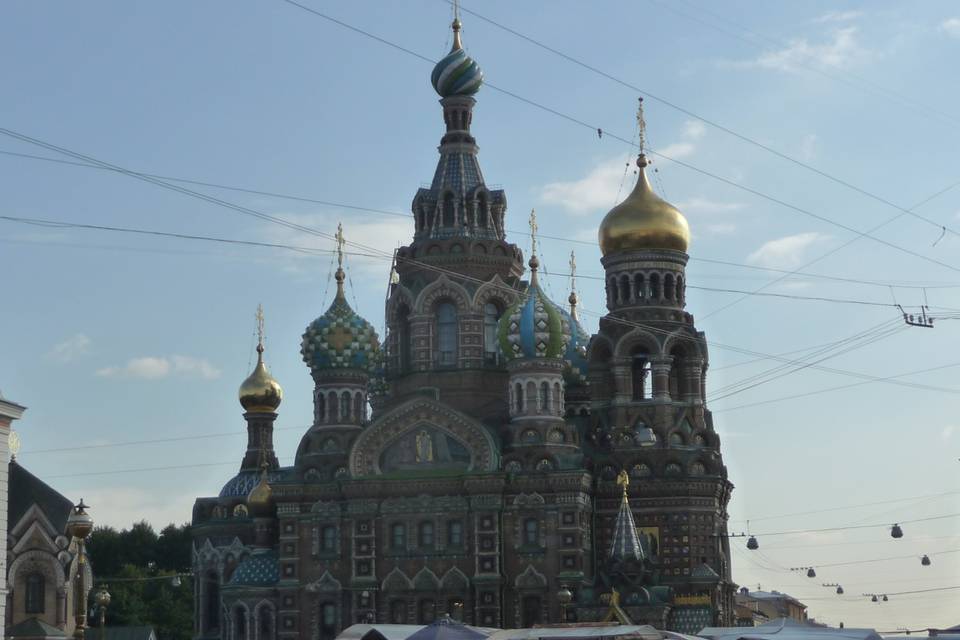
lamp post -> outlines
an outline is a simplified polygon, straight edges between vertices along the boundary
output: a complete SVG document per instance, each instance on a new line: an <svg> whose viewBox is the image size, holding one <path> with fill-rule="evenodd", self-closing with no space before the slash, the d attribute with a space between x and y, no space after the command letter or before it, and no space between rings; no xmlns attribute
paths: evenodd
<svg viewBox="0 0 960 640"><path fill-rule="evenodd" d="M93 530L93 519L86 512L87 505L81 500L67 519L67 532L77 543L77 570L75 580L75 592L74 596L75 620L74 638L78 640L84 640L85 632L87 626L85 568L86 563L85 546L85 540Z"/></svg>
<svg viewBox="0 0 960 640"><path fill-rule="evenodd" d="M573 596L572 592L568 589L566 585L562 585L557 594L557 598L560 605L560 620L561 624L565 624L567 621L567 606L571 603Z"/></svg>
<svg viewBox="0 0 960 640"><path fill-rule="evenodd" d="M111 600L111 596L107 589L107 585L102 585L101 587L95 596L95 600L99 608L99 616L100 638L103 640L105 636L106 616L106 611Z"/></svg>

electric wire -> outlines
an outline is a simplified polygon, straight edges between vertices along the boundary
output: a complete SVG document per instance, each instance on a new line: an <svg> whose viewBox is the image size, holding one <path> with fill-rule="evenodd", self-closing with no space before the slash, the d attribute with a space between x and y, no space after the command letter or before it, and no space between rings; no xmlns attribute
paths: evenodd
<svg viewBox="0 0 960 640"><path fill-rule="evenodd" d="M864 232L832 219L735 181L651 149L649 154L671 161L678 165L801 214L811 217L854 234L858 237L866 237L880 244L950 270L960 272L960 267L930 257L870 234L879 227ZM493 91L501 93L595 132L598 128L603 129L605 135L629 145L631 141L625 137L610 133L605 129L599 127L498 86L485 81L484 85ZM437 62L405 47L340 20L293 0L280 0L347 29L430 63ZM894 205L898 209L905 212L909 210ZM896 218L890 218L884 225ZM901 212L900 216L908 214Z"/></svg>

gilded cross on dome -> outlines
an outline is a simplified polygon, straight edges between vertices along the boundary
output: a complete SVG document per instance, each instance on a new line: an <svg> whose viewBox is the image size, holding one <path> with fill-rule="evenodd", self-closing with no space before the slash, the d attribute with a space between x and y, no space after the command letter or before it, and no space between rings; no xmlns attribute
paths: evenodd
<svg viewBox="0 0 960 640"><path fill-rule="evenodd" d="M534 209L532 209L529 218L529 225L531 233L531 252L532 256L535 256L537 252L536 239L536 234L538 230L538 226L536 218L536 214Z"/></svg>
<svg viewBox="0 0 960 640"><path fill-rule="evenodd" d="M353 340L353 335L350 329L341 325L339 325L332 327L326 338L327 342L337 351L341 351L351 344Z"/></svg>
<svg viewBox="0 0 960 640"><path fill-rule="evenodd" d="M262 354L264 348L263 346L264 342L264 317L262 304L258 304L256 313L257 331L258 342L257 351Z"/></svg>

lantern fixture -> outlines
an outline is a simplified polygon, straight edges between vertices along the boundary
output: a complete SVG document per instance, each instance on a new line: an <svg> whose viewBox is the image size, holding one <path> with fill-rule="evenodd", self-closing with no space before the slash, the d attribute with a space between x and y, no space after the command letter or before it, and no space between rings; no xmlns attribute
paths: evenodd
<svg viewBox="0 0 960 640"><path fill-rule="evenodd" d="M894 524L891 529L891 536L896 539L903 538L903 533L902 529L899 524Z"/></svg>
<svg viewBox="0 0 960 640"><path fill-rule="evenodd" d="M843 595L844 593L843 587L839 585L838 585L836 589L836 593L839 595Z"/></svg>
<svg viewBox="0 0 960 640"><path fill-rule="evenodd" d="M808 578L814 578L816 577L816 573L813 567L809 567L807 571L807 574L806 574Z"/></svg>
<svg viewBox="0 0 960 640"><path fill-rule="evenodd" d="M924 566L929 566L931 565L931 561L928 556L928 555L924 554L922 557L921 561L921 565Z"/></svg>
<svg viewBox="0 0 960 640"><path fill-rule="evenodd" d="M746 546L748 550L756 550L760 547L757 540L756 537L751 535L748 539Z"/></svg>

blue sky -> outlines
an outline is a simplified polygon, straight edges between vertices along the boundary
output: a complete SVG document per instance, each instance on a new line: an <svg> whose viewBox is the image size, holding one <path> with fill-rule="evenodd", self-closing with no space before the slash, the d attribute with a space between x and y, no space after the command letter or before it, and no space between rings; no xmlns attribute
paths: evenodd
<svg viewBox="0 0 960 640"><path fill-rule="evenodd" d="M960 239L950 231L938 242L940 224L960 231L960 186L917 208L931 223L907 215L841 249L856 234L659 157L654 186L688 215L693 233L688 284L713 289L756 290L780 274L755 267L793 270L834 249L839 249L805 271L879 285L794 275L764 290L769 293L912 305L927 301L941 319L934 330L903 328L893 307L754 296L722 309L739 295L691 288L687 305L711 342L710 401L732 479L731 530L764 533L912 520L960 512L958 385L960 322L946 318L960 308ZM235 391L252 364L255 307L266 308L268 361L286 391L275 438L282 459L289 461L311 416L311 378L298 353L301 330L330 303L330 255L29 225L0 220L4 292L0 328L6 340L0 390L30 408L21 422L22 462L70 497L88 499L99 522L123 525L144 517L158 524L189 519L193 496L215 494L243 455L244 424ZM211 2L10 3L0 24L0 62L8 98L0 102L0 126L133 170L404 213L419 185L432 177L442 122L425 62L281 2ZM466 2L465 6L663 99L873 194L860 194L652 99L645 100L649 142L654 151L861 232L959 182L960 86L953 81L960 44L960 9L952 2L650 2ZM486 87L479 94L473 123L488 184L502 184L509 199L508 228L520 232L534 206L544 237L542 249L551 295L565 299L568 251L576 249L584 309L603 310L596 226L634 180L623 172L631 150L609 134L632 138L637 92L570 63L467 13L463 39L491 84L609 132L606 136ZM956 586L960 553L933 556L931 567L920 567L920 554L960 549L960 517L905 524L905 538L896 541L882 528L761 537L761 553L750 554L734 539L733 576L740 584L787 591L808 601L817 618L887 628L956 624L957 590L897 596L878 606L859 595ZM329 250L332 243L111 172L0 154L4 215L278 243ZM377 4L304 1L311 7L436 60L449 49L450 6L439 0ZM412 235L407 218L191 185L225 201L332 233L342 220L348 239L389 251ZM834 347L815 359L846 374L807 367L720 400L724 388L784 364L744 354L742 350L802 359L804 350L872 330L852 351ZM388 266L382 259L350 256L351 301L380 328ZM847 373L884 377L944 366L898 379L914 386L874 382L788 400L781 398L864 381ZM57 153L0 135L0 151L59 157ZM902 556L910 558L819 569L813 581L788 568ZM101 444L222 434L120 448ZM215 465L104 475L82 474L188 465ZM837 598L824 582L843 583L847 596ZM515 232L510 238L527 250L530 238Z"/></svg>

